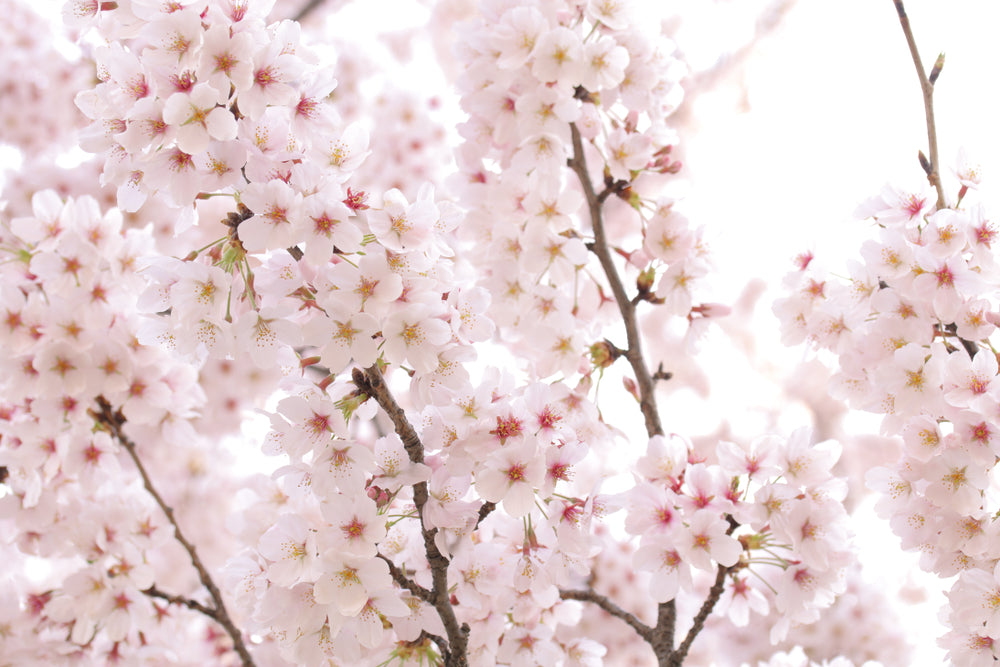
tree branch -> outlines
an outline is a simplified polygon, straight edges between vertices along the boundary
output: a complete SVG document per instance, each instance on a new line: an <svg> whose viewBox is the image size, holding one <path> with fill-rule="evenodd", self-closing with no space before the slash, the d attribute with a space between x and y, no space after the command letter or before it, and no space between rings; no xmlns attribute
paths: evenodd
<svg viewBox="0 0 1000 667"><path fill-rule="evenodd" d="M622 620L631 627L647 642L652 642L653 629L643 623L634 615L620 608L608 598L590 589L586 590L580 590L558 589L562 600L574 600L593 603L611 615Z"/></svg>
<svg viewBox="0 0 1000 667"><path fill-rule="evenodd" d="M125 435L122 428L126 420L120 410L112 412L111 404L101 395L95 399L101 411L89 410L90 415L114 437L126 450L139 472L146 490L154 499L166 516L175 531L175 537L187 552L199 576L200 581L212 597L214 607L207 615L223 626L233 641L233 648L240 657L243 667L256 667L243 641L241 633L237 628L228 614L220 591L198 555L194 545L185 538L175 517L172 508L167 505L156 489L137 453L136 444ZM206 612L192 605L197 603L179 602L199 611Z"/></svg>
<svg viewBox="0 0 1000 667"><path fill-rule="evenodd" d="M376 556L386 562L393 580L402 588L406 589L416 597L430 604L434 603L434 594L408 577L403 570L399 569L392 560L378 552Z"/></svg>
<svg viewBox="0 0 1000 667"><path fill-rule="evenodd" d="M448 593L447 573L449 561L439 550L435 541L437 529L427 529L423 521L423 509L429 497L426 482L419 482L413 486L414 503L420 519L426 557L431 571L433 584L428 602L434 606L447 632L448 642L441 646L445 667L468 667L467 653L469 629L467 623L460 626ZM408 456L413 463L423 463L424 448L416 432L384 381L383 376L377 364L363 370L355 368L352 373L353 382L366 394L375 399L391 420Z"/></svg>
<svg viewBox="0 0 1000 667"><path fill-rule="evenodd" d="M705 622L724 591L725 576L740 564L730 566L718 565L716 579L700 609L693 620L693 624L678 649L672 651L666 659L660 658L660 664L664 667L681 667L693 641L703 628ZM730 535L741 525L728 513L725 517L729 525L725 535ZM671 645L673 641L673 624L671 624Z"/></svg>
<svg viewBox="0 0 1000 667"><path fill-rule="evenodd" d="M671 667L681 667L694 640L703 628L705 622L724 591L725 578L732 568L719 565L716 579L701 607L695 617L692 626L678 648L674 650L667 664Z"/></svg>
<svg viewBox="0 0 1000 667"><path fill-rule="evenodd" d="M150 597L163 599L172 604L182 605L216 620L217 615L216 611L194 600L179 595L169 594L159 590L155 585L141 592Z"/></svg>
<svg viewBox="0 0 1000 667"><path fill-rule="evenodd" d="M946 206L943 187L940 177L936 130L933 107L933 98L934 84L943 66L944 58L943 53L938 57L931 74L933 80L929 78L923 66L902 0L893 0L897 13L920 83L924 106L929 148L929 167L926 171L928 180L935 188L937 192L937 202L936 207L940 210Z"/></svg>
<svg viewBox="0 0 1000 667"><path fill-rule="evenodd" d="M477 519L476 523L476 527L493 511L496 509L496 504L489 501L485 501L479 510Z"/></svg>
<svg viewBox="0 0 1000 667"><path fill-rule="evenodd" d="M625 355L634 372L640 395L640 408L644 416L647 433L650 437L663 434L655 398L654 383L644 358L636 317L636 307L629 298L614 264L604 228L602 208L603 200L596 194L588 172L581 136L575 124L570 122L571 135L574 153L568 164L578 177L587 201L594 234L594 242L591 249L597 256L608 281L624 323L628 345Z"/></svg>
<svg viewBox="0 0 1000 667"><path fill-rule="evenodd" d="M676 604L673 599L665 603L661 603L658 608L657 625L653 628L652 637L650 643L652 647L660 665L668 665L673 655L673 649L676 621Z"/></svg>
<svg viewBox="0 0 1000 667"><path fill-rule="evenodd" d="M580 180L588 205L595 238L590 248L598 257L619 308L627 334L628 348L624 353L633 368L640 394L640 407L645 418L647 432L650 437L663 434L654 391L654 378L669 377L662 369L662 364L655 375L651 375L643 355L636 317L636 303L629 299L613 262L604 227L602 207L609 190L596 194L587 169L581 136L575 124L570 123L574 153L568 164ZM703 628L706 620L723 592L725 576L731 568L719 566L716 581L695 618L693 625L678 648L673 648L676 623L676 606L674 600L659 604L656 627L650 628L606 598L591 591L560 591L564 599L578 599L593 602L609 613L623 619L645 640L650 644L662 667L679 667L685 658L693 641ZM729 516L729 535L739 525Z"/></svg>

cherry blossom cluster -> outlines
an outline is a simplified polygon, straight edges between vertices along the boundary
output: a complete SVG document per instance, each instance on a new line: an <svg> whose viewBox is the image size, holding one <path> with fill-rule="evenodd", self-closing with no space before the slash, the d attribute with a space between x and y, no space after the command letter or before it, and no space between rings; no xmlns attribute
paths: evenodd
<svg viewBox="0 0 1000 667"><path fill-rule="evenodd" d="M3 191L4 213L8 218L29 217L33 214L32 197L43 190L52 190L62 198L78 199L85 196L95 199L101 211L117 208L117 188L109 184L102 184L101 175L104 161L96 156L70 167L56 165L46 153L24 155L22 163L18 171L4 173L5 181ZM189 229L185 235L175 238L175 227L178 219L177 211L165 206L144 206L137 211L120 211L123 229L142 229L150 225L157 253L185 255L191 244L190 236L199 228ZM199 209L203 215L211 215L210 209L218 209L218 198L199 202ZM211 217L224 217L226 212L220 209L218 214Z"/></svg>
<svg viewBox="0 0 1000 667"><path fill-rule="evenodd" d="M653 600L662 603L695 590L696 573L726 571L720 607L736 626L746 626L751 611L765 616L772 604L780 614L770 633L772 642L783 639L791 623L811 623L843 588L844 568L853 560L847 546L847 516L842 503L847 488L830 474L841 450L832 442L812 444L808 430L800 430L786 440L766 436L744 446L722 440L715 448L718 464L702 461L681 437L654 437L634 469L639 482L626 496L625 531L641 539L633 560L637 571L651 573L649 588Z"/></svg>
<svg viewBox="0 0 1000 667"><path fill-rule="evenodd" d="M142 636L155 643L191 623L149 593L154 584L183 595L198 587L193 571L173 565L172 528L141 485L134 467L124 458L119 434L94 426L98 401L115 406L131 437L143 439L143 457L177 493L172 502L181 515L204 501L224 513L231 480L222 474L203 487L203 472L226 463L191 428L189 419L205 400L195 371L159 350L138 344L139 319L133 305L145 282L137 272L138 258L152 248L148 233L123 230L118 212L102 214L92 198L62 201L53 191L42 191L33 198L33 215L9 220L0 239L0 295L3 403L0 407L0 467L6 492L0 499L0 526L5 544L17 545L5 557L6 563L22 563L30 556L48 559L53 566L43 582L16 578L4 593L4 609L42 642L25 664L105 664L117 657L141 662ZM225 541L226 530L191 530L208 555ZM0 633L0 652L7 657L23 655L23 633ZM218 645L193 639L185 658L197 665L214 653Z"/></svg>
<svg viewBox="0 0 1000 667"><path fill-rule="evenodd" d="M268 2L255 5L195 2L162 11L132 6L135 16L119 14L123 8L97 12L102 34L108 38L130 37L95 52L105 79L94 89L78 96L78 103L93 118L91 150L109 150L103 178L118 185L119 206L134 211L149 195L178 210L174 231L209 243L185 259L158 258L146 271L153 283L139 305L149 312L170 314L148 325L142 336L199 358L224 358L237 348L251 348L255 366L272 367L289 345L309 344L319 350L322 362L336 374L352 360L363 367L374 363L378 346L386 360L427 372L438 367L437 354L451 338L445 313L463 310L462 339L482 337L475 313L486 304L475 292L436 288L441 277L427 271L451 251L434 238L435 226L444 232L457 222L454 213L438 207L427 188L411 203L394 189L376 201L344 184L367 155L368 134L359 124L341 127L332 106L323 101L337 82L298 39L298 24L289 21L264 26ZM231 202L224 225L207 222L205 208L191 205L211 194ZM294 254L257 259L260 254L294 247ZM390 314L390 305L402 297L409 308ZM378 212L366 217L356 214L377 205ZM449 293L451 302L441 303L441 293ZM383 332L383 341L372 341L375 332Z"/></svg>
<svg viewBox="0 0 1000 667"><path fill-rule="evenodd" d="M433 395L450 397L425 407L412 421L418 426L406 444L397 434L371 438L351 438L348 421L370 415L376 401L365 396L344 396L336 383L324 393L311 384L279 403L266 446L267 453L288 455L290 463L276 471L275 480L288 502L261 514L253 527L257 549L229 565L232 575L246 582L248 593L237 601L261 630L279 634L286 659L299 664L315 664L329 655L368 665L407 655L437 656L439 651L420 632L442 635L444 631L428 592L435 576L425 556L424 534L432 530L434 548L451 560L447 579L458 623L470 625L468 653L474 664L490 664L501 655L534 655L548 664L560 664L576 651L600 656L604 649L574 631L581 604L560 601L558 586L568 586L585 573L594 544L588 528L604 507L593 491L601 466L582 459L607 433L595 430L594 410L584 397L561 385L534 384L516 389L512 378L496 372L479 385L464 383L440 387ZM313 602L294 615L275 613L297 598ZM418 439L424 445L424 462L415 463L407 451ZM518 609L513 619L497 616L497 609ZM592 493L575 496L580 487Z"/></svg>
<svg viewBox="0 0 1000 667"><path fill-rule="evenodd" d="M469 119L458 129L465 140L457 155L464 182L455 185L469 211L462 232L465 238L488 247L480 279L500 307L495 318L508 342L529 341L536 375L576 372L597 323L613 315L612 297L587 246L595 236L587 209L594 206L567 160L587 158L603 167L595 181L605 186L600 202L610 197L616 203L608 207L610 242L632 244L631 249L621 248L646 299L664 301L672 314L688 316L692 314L692 289L707 270L699 237L681 214L672 211L673 199L658 196L657 177L676 172L680 165L670 160L670 149L676 138L664 122L683 96L678 82L685 71L670 40L637 20L637 2L586 2L481 3L480 17L464 26L458 52L466 68L457 83Z"/></svg>
<svg viewBox="0 0 1000 667"><path fill-rule="evenodd" d="M104 631L97 633L85 647L68 642L68 623L54 620L51 610L60 603L66 614L66 599L56 602L65 592L71 592L91 607L112 606L119 600L128 599L120 586L115 600L99 601L103 594L99 587L108 579L92 572L93 577L79 576L69 578L61 591L48 588L38 582L16 577L25 556L13 545L4 544L0 552L8 569L0 589L0 627L4 628L0 643L4 658L8 663L26 667L65 666L101 667L112 664L149 665L173 664L189 667L219 663L217 657L228 652L227 638L214 630L210 621L191 613L173 613L165 602L152 602L152 622L139 621L142 632L150 641L145 647L132 646L127 641L111 642ZM134 623L141 618L133 604L127 615L120 606L107 615L112 624ZM137 505L129 507L122 505L115 520L119 522L135 513ZM88 623L88 618L82 615L81 622ZM80 518L92 518L84 513Z"/></svg>
<svg viewBox="0 0 1000 667"><path fill-rule="evenodd" d="M788 277L791 294L774 305L788 342L806 340L837 355L838 372L833 379L836 393L853 407L884 415L881 432L902 439L903 454L894 466L870 471L867 484L882 495L878 508L907 549L920 551L922 567L943 577L959 575L949 595L948 623L952 629L941 641L955 664L992 664L1000 649L1000 635L990 622L999 598L1000 582L996 570L997 461L1000 450L997 416L998 355L991 339L999 322L994 295L1000 280L993 248L998 232L983 204L969 201L980 182L979 169L963 158L957 168L958 194L950 205L937 209L931 190L887 188L859 208L859 217L874 219L879 237L862 244L860 261L851 266L849 280L835 278L816 268L809 253L798 258L799 269Z"/></svg>
<svg viewBox="0 0 1000 667"><path fill-rule="evenodd" d="M64 15L73 25L95 27L108 45L94 48L100 85L77 96L77 105L93 122L82 145L87 150L106 153L104 179L117 185L119 206L125 211L135 211L152 195L160 206L190 208L197 196L239 186L260 199L272 179L291 181L290 164L310 153L313 161L348 171L364 150L338 134L332 109L321 102L337 84L329 71L316 67L316 55L300 42L298 24L288 20L266 26L265 19L274 1L257 3L200 0L182 3L100 3L74 0L65 4ZM270 220L273 227L302 225L304 213L287 205L286 218ZM258 251L277 241L265 233L247 234L245 240ZM177 232L194 222L189 214L179 218ZM309 174L296 174L296 183ZM327 184L310 181L313 188Z"/></svg>
<svg viewBox="0 0 1000 667"><path fill-rule="evenodd" d="M831 607L821 610L820 619L815 623L793 626L786 637L777 647L787 652L799 647L814 661L848 658L858 665L871 661L887 664L914 664L916 654L907 635L905 622L894 605L897 601L918 602L922 590L906 583L898 590L883 581L875 582L863 569L847 568L845 591L839 595ZM761 639L769 634L770 617L751 616L747 625L735 627L730 620L721 616L713 616L706 623L705 633L713 636L713 641L700 644L692 652L692 664L711 664L724 667L767 661L774 655L776 647Z"/></svg>

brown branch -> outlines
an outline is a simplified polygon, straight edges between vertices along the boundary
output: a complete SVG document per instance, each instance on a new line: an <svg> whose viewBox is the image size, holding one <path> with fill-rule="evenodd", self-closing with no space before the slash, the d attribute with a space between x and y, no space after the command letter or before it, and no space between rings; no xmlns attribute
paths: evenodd
<svg viewBox="0 0 1000 667"><path fill-rule="evenodd" d="M594 241L590 248L598 257L618 306L627 333L628 349L623 353L633 368L640 394L640 407L645 418L647 432L650 437L663 434L658 412L654 388L654 379L670 378L661 365L656 373L651 375L643 355L636 317L636 303L629 299L613 262L604 227L602 207L609 190L596 194L587 169L581 136L575 124L570 123L574 154L568 163L580 180L588 205L594 233ZM659 604L656 627L650 628L622 610L608 599L591 592L560 591L581 596L563 599L581 599L593 602L613 615L624 619L645 640L651 645L661 667L679 667L685 658L693 641L703 628L705 621L720 597L724 587L724 578L731 568L719 566L716 582L695 618L693 625L678 648L673 648L676 622L676 606L674 600ZM730 525L728 535L739 525L728 516Z"/></svg>
<svg viewBox="0 0 1000 667"><path fill-rule="evenodd" d="M700 609L694 619L693 624L678 648L672 652L666 665L670 667L680 667L685 659L693 641L703 628L705 622L724 591L725 578L732 568L719 565L716 579Z"/></svg>
<svg viewBox="0 0 1000 667"><path fill-rule="evenodd" d="M946 206L943 187L939 172L939 163L936 130L933 107L933 98L934 84L943 66L944 58L943 53L938 57L932 70L933 82L928 76L923 66L902 0L893 0L897 13L920 83L924 106L929 148L929 168L927 174L928 181L934 186L937 192L937 209L942 209Z"/></svg>
<svg viewBox="0 0 1000 667"><path fill-rule="evenodd" d="M580 590L558 589L562 600L574 600L593 603L611 615L622 620L631 627L647 642L651 642L653 629L643 623L634 615L620 608L608 598L590 589L586 590Z"/></svg>
<svg viewBox="0 0 1000 667"><path fill-rule="evenodd" d="M426 557L431 571L433 584L428 602L434 606L446 630L448 641L440 646L445 667L468 667L468 638L470 630L467 624L459 625L448 591L447 576L449 561L439 550L435 541L437 528L427 529L423 521L423 509L429 497L426 482L419 482L413 486L414 503L420 519ZM392 422L396 433L400 438L411 462L422 463L424 448L416 432L392 394L377 364L363 370L355 368L352 373L352 379L359 389L376 400Z"/></svg>
<svg viewBox="0 0 1000 667"><path fill-rule="evenodd" d="M150 597L163 599L172 604L182 605L216 620L217 612L213 609L208 607L192 599L183 596L166 593L157 589L155 585L141 592Z"/></svg>
<svg viewBox="0 0 1000 667"><path fill-rule="evenodd" d="M691 645L696 637L702 630L705 622L724 591L725 576L740 564L731 566L718 565L716 579L701 607L695 617L692 625L681 644L677 649L673 651L666 660L661 658L661 666L666 667L680 667L686 657ZM728 525L726 535L731 535L740 525L732 515L726 514Z"/></svg>
<svg viewBox="0 0 1000 667"><path fill-rule="evenodd" d="M485 501L479 510L477 519L476 523L476 527L493 511L496 509L496 504L489 501Z"/></svg>
<svg viewBox="0 0 1000 667"><path fill-rule="evenodd" d="M943 340L947 337L953 337L958 340L971 359L973 359L979 350L978 343L960 337L957 333L957 324L953 322L946 325L942 328L940 324L935 324L934 329L935 335L941 336ZM947 340L945 342L947 346Z"/></svg>
<svg viewBox="0 0 1000 667"><path fill-rule="evenodd" d="M650 643L660 665L665 665L672 657L676 623L676 605L673 599L665 603L661 603L658 607L657 623L653 630Z"/></svg>
<svg viewBox="0 0 1000 667"><path fill-rule="evenodd" d="M597 256L608 281L621 315L626 331L628 346L625 355L633 370L639 391L641 411L644 417L647 434L651 437L655 435L663 435L655 394L655 383L644 358L636 315L636 305L629 298L613 261L604 227L602 207L604 200L596 194L588 172L581 135L575 124L571 122L570 126L573 149L573 155L568 164L577 175L585 195L594 233L594 242L591 249ZM674 600L659 604L657 624L648 640L659 656L668 654L659 651L672 651L676 613L676 606ZM600 194L606 195L607 189Z"/></svg>
<svg viewBox="0 0 1000 667"><path fill-rule="evenodd" d="M175 517L172 508L167 505L156 489L138 455L136 444L125 435L122 429L125 419L120 410L112 412L111 404L102 396L98 396L96 400L100 411L90 410L90 415L114 437L126 450L139 472L146 490L154 499L174 528L175 536L187 552L199 576L200 581L212 597L214 607L208 615L221 625L233 641L234 649L240 657L243 667L256 667L239 631L228 614L220 591L198 555L194 545L185 538Z"/></svg>
<svg viewBox="0 0 1000 667"><path fill-rule="evenodd" d="M389 568L390 573L393 579L400 587L405 589L411 593L416 597L430 604L434 603L434 597L433 593L409 578L404 571L398 568L393 561L381 553L377 553L376 556L386 562Z"/></svg>
<svg viewBox="0 0 1000 667"><path fill-rule="evenodd" d="M619 309L626 331L628 345L625 356L632 367L640 393L640 408L644 416L647 433L650 437L663 434L655 398L654 383L644 358L636 317L636 307L628 297L621 279L614 264L604 228L602 201L595 191L588 172L581 135L575 124L571 122L570 126L574 155L569 161L570 168L577 174L587 201L594 234L594 242L591 249L597 255Z"/></svg>

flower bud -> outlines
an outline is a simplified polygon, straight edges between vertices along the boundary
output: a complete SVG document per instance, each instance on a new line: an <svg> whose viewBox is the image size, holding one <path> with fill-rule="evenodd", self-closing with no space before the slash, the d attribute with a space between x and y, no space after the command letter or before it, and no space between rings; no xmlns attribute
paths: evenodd
<svg viewBox="0 0 1000 667"><path fill-rule="evenodd" d="M354 413L362 404L368 400L368 395L360 392L354 392L336 401L334 405L342 412L345 422L349 422Z"/></svg>
<svg viewBox="0 0 1000 667"><path fill-rule="evenodd" d="M759 533L752 534L744 534L739 536L738 539L745 550L762 549L765 545L766 539L764 535Z"/></svg>
<svg viewBox="0 0 1000 667"><path fill-rule="evenodd" d="M589 351L592 363L595 368L606 368L612 365L619 356L621 356L621 351L608 341L604 340L591 345Z"/></svg>
<svg viewBox="0 0 1000 667"><path fill-rule="evenodd" d="M640 294L648 294L652 292L653 285L655 281L655 269L651 266L643 270L639 275L637 279L637 288Z"/></svg>
<svg viewBox="0 0 1000 667"><path fill-rule="evenodd" d="M236 265L243 261L246 255L242 245L232 240L226 243L222 251L221 257L217 263L218 266L228 273L231 272Z"/></svg>
<svg viewBox="0 0 1000 667"><path fill-rule="evenodd" d="M634 397L637 402L641 402L636 382L632 378L624 377L623 380L623 385L626 390Z"/></svg>

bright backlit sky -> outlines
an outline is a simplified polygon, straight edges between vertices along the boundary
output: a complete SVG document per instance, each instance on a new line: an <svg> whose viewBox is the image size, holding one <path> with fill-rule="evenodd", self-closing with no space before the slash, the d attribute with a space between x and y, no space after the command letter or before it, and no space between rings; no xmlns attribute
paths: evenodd
<svg viewBox="0 0 1000 667"><path fill-rule="evenodd" d="M788 258L807 247L836 258L855 251L857 234L869 232L865 225L850 221L855 203L878 192L885 182L919 183L923 176L916 159L919 148L927 152L924 118L918 81L891 0L839 0L835 2L798 1L777 30L757 44L740 82L696 101L694 113L704 130L693 136L686 152L694 186L689 202L709 221L728 221L717 249L734 263L742 258L758 269L786 271ZM997 97L994 69L1000 58L995 29L1000 21L1000 3L971 0L910 0L906 5L922 57L928 68L940 51L946 52L946 64L936 87L935 104L941 157L947 170L961 145L992 174L1000 148L1000 125L996 123Z"/></svg>

